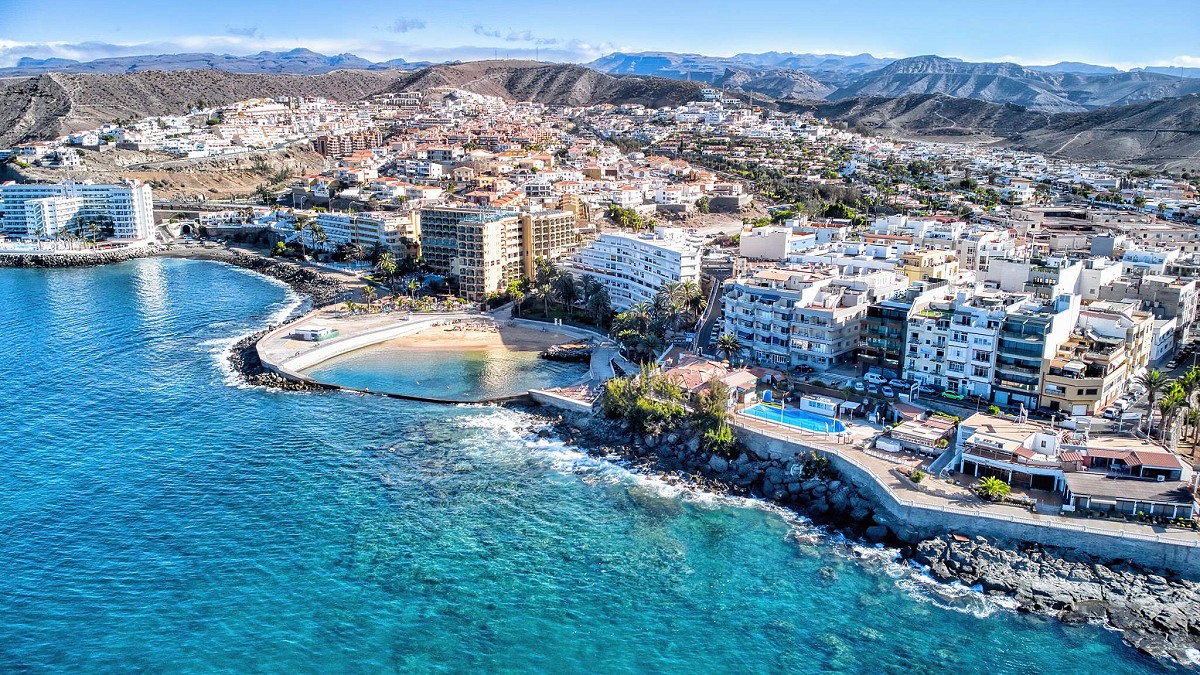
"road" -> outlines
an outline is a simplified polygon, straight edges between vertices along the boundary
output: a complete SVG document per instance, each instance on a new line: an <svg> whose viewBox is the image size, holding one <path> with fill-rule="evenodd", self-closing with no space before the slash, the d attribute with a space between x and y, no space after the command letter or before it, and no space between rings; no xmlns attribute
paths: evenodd
<svg viewBox="0 0 1200 675"><path fill-rule="evenodd" d="M697 342L696 346L701 353L714 355L711 349L715 331L722 316L722 288L724 283L732 274L732 263L721 263L720 264L706 265L702 264L703 273L712 277L716 293L710 296L710 303L702 320L700 328L697 332Z"/></svg>

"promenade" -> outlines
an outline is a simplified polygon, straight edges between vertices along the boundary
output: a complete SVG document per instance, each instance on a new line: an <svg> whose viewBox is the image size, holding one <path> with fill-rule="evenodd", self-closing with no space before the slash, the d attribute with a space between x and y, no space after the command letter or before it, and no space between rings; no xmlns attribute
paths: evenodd
<svg viewBox="0 0 1200 675"><path fill-rule="evenodd" d="M988 521L1026 526L1027 539L1041 541L1040 533L1051 530L1061 533L1095 534L1109 537L1200 549L1200 532L1173 527L1113 520L1087 519L1032 512L1016 505L987 502L973 494L969 489L931 477L919 485L914 484L898 472L896 463L872 455L853 444L839 443L797 428L735 413L733 423L734 428L786 443L799 453L815 450L852 466L871 480L872 485L866 486L883 502L882 506L895 515L914 510L949 516L961 516L980 523Z"/></svg>

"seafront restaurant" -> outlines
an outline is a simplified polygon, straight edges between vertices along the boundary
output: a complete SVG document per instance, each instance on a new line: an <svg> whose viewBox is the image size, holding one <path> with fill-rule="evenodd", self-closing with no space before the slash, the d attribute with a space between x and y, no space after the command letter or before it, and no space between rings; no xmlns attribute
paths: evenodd
<svg viewBox="0 0 1200 675"><path fill-rule="evenodd" d="M1142 439L1124 436L1090 436L1086 433L978 413L960 423L957 464L961 473L974 477L996 476L1016 488L1053 491L1061 494L1063 511L1100 511L1189 519L1198 514L1191 466L1161 446Z"/></svg>

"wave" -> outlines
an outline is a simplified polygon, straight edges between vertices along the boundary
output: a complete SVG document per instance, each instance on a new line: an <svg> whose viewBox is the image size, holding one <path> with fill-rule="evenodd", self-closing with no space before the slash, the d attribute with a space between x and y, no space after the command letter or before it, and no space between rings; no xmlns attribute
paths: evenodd
<svg viewBox="0 0 1200 675"><path fill-rule="evenodd" d="M871 545L815 525L806 517L781 505L760 498L717 494L698 488L684 481L671 481L661 474L644 472L634 468L621 456L594 456L577 446L569 445L551 433L553 428L532 414L496 407L493 412L481 415L463 415L456 423L519 443L545 458L552 469L564 475L573 475L590 484L626 484L649 490L664 498L675 499L704 508L751 508L769 512L783 519L789 526L788 539L799 545L820 545L831 553L852 561L870 571L891 578L897 587L915 600L948 610L985 618L999 612L1016 612L1018 603L1010 597L988 595L981 587L968 587L960 582L942 583L932 577L927 569L903 558L898 550L879 544Z"/></svg>

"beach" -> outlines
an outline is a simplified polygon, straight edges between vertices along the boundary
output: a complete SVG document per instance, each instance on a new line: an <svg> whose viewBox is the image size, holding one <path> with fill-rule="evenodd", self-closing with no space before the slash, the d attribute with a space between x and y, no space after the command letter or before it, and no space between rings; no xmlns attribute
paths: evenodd
<svg viewBox="0 0 1200 675"><path fill-rule="evenodd" d="M549 326L545 330L523 326L474 321L450 325L431 327L414 334L399 337L380 343L376 348L388 348L459 351L468 349L490 351L503 348L512 351L541 351L555 344L573 341L569 336L553 331Z"/></svg>

